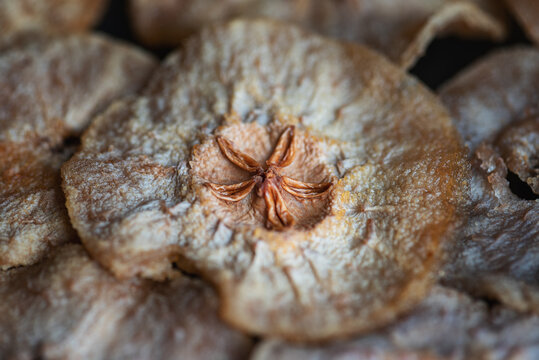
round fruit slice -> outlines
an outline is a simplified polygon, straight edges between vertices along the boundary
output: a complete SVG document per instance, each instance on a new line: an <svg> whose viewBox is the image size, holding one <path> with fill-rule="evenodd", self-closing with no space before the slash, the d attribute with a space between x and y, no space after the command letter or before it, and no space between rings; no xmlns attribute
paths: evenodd
<svg viewBox="0 0 539 360"><path fill-rule="evenodd" d="M146 81L155 64L154 60L143 52L97 35L78 35L67 37L40 37L0 54L0 99L0 222L0 269L34 263L57 244L68 241L76 236L69 222L61 189L60 166L73 152L76 146L78 134L86 127L93 115L119 97L136 92Z"/></svg>
<svg viewBox="0 0 539 360"><path fill-rule="evenodd" d="M0 310L2 314L0 318L0 357L4 359L30 359L35 358L58 359L180 359L242 359L249 352L252 343L249 338L230 328L219 319L217 311L218 300L213 290L200 280L181 277L162 283L136 279L119 281L89 258L80 244L67 244L57 248L54 254L35 265L0 272Z"/></svg>
<svg viewBox="0 0 539 360"><path fill-rule="evenodd" d="M412 78L376 54L359 46L337 42L307 33L295 27L267 21L238 21L206 30L188 41L182 50L170 56L159 69L141 97L112 105L83 135L82 148L62 169L69 214L88 251L118 276L140 275L160 279L174 274L173 262L188 270L200 272L218 288L222 302L222 315L230 322L249 332L303 340L315 340L338 337L379 326L422 299L434 278L443 241L448 239L456 221L467 175L464 153L449 117L433 95Z"/></svg>

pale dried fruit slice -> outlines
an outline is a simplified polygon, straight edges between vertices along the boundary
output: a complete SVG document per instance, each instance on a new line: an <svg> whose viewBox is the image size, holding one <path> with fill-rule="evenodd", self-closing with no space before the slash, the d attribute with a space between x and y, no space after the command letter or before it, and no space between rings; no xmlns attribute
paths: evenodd
<svg viewBox="0 0 539 360"><path fill-rule="evenodd" d="M87 125L89 118L105 108L113 100L121 95L133 93L145 83L155 65L154 58L134 47L128 46L101 35L74 35L66 37L40 37L19 47L13 48L0 54L0 75L3 80L0 95L3 100L0 121L0 141L5 142L47 143L53 146L60 144L66 136L76 135Z"/></svg>
<svg viewBox="0 0 539 360"><path fill-rule="evenodd" d="M267 17L296 23L326 35L359 42L370 46L379 51L404 68L410 68L425 51L432 39L438 35L454 34L465 37L488 38L495 40L503 39L506 33L501 6L494 0L408 0L405 7L400 0L349 0L345 1L329 0L202 0L195 1L183 0L130 0L131 16L135 30L142 41L150 45L177 45L189 34L208 24L238 17Z"/></svg>
<svg viewBox="0 0 539 360"><path fill-rule="evenodd" d="M65 206L65 200L61 190L60 166L72 155L74 149L68 149L58 152L43 146L37 146L33 149L19 143L11 144L0 143L0 269L29 264L37 261L52 247L59 243L65 242L76 238L75 232L71 227Z"/></svg>
<svg viewBox="0 0 539 360"><path fill-rule="evenodd" d="M505 0L505 2L521 24L526 32L535 43L539 45L539 22L536 20L539 16L539 3L535 0Z"/></svg>
<svg viewBox="0 0 539 360"><path fill-rule="evenodd" d="M482 301L474 300L463 294L451 289L437 286L426 299L409 314L383 330L352 340L317 346L308 346L296 345L276 340L266 340L256 347L251 360L263 360L278 359L282 360L371 359L408 359L427 360L444 359L448 360L469 359L536 359L539 355L539 317L520 314L500 306L490 307Z"/></svg>
<svg viewBox="0 0 539 360"><path fill-rule="evenodd" d="M170 56L152 78L142 97L117 103L95 120L83 137L82 148L62 169L68 212L88 251L119 277L139 275L159 279L173 274L172 261L199 271L219 288L224 318L249 332L306 340L337 337L379 326L422 299L432 281L442 244L457 220L457 207L464 193L463 183L467 176L464 153L447 113L432 94L411 77L365 48L312 35L292 26L268 21L238 21L206 30L186 43L182 50Z"/></svg>
<svg viewBox="0 0 539 360"><path fill-rule="evenodd" d="M527 292L519 282L524 282L533 288L539 286L539 205L537 184L539 177L539 109L537 98L539 87L539 50L531 48L515 48L494 53L461 73L441 90L441 97L450 110L457 126L469 148L473 169L473 177L471 189L470 219L464 229L460 243L462 247L448 266L446 280L449 284L463 287L476 293L495 294L498 299L518 299L521 291ZM539 313L536 303L530 298L529 308ZM504 295L504 289L516 289L514 296ZM519 309L523 307L520 301L506 303ZM507 286L509 279L515 281L513 285ZM500 277L504 278L503 284L498 281Z"/></svg>
<svg viewBox="0 0 539 360"><path fill-rule="evenodd" d="M98 21L106 7L108 0L33 0L0 0L0 29L2 29L0 36L0 43L8 41L13 37L26 32L65 34L73 32L86 30Z"/></svg>
<svg viewBox="0 0 539 360"><path fill-rule="evenodd" d="M118 97L133 93L144 84L155 66L154 60L143 52L97 35L82 35L62 38L39 38L20 47L13 48L0 54L0 97L2 101L0 107L0 269L29 264L35 262L54 245L72 239L74 235L65 210L59 172L60 166L71 154L74 149L73 145L64 144L64 140L79 133L88 123L93 115Z"/></svg>
<svg viewBox="0 0 539 360"><path fill-rule="evenodd" d="M163 283L136 280L118 281L88 257L81 245L67 244L57 248L54 255L35 265L0 272L0 334L0 358L5 359L179 359L243 359L251 347L251 339L228 327L217 317L218 300L213 290L200 280L182 277Z"/></svg>
<svg viewBox="0 0 539 360"><path fill-rule="evenodd" d="M501 274L496 274L483 276L476 282L476 286L468 286L467 290L474 295L496 300L517 310L523 312L539 314L539 286L521 281L517 280L513 277Z"/></svg>

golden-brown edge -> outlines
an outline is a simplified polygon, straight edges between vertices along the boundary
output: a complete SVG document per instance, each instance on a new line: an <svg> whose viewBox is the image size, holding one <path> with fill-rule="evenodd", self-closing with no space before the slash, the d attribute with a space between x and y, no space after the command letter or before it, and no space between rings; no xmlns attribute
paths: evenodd
<svg viewBox="0 0 539 360"><path fill-rule="evenodd" d="M459 216L459 207L464 198L468 174L462 146L446 112L433 95L416 81L378 55L361 47L316 36L289 25L268 21L237 21L205 30L188 41L184 48L166 59L141 96L116 103L94 121L83 137L81 150L61 169L69 214L87 250L120 278L138 275L159 279L174 275L173 262L200 272L217 286L222 300L222 314L228 321L249 332L308 341L340 337L382 325L422 299L434 279L443 242L449 239ZM218 197L207 183L226 186L251 179L257 183L234 202ZM313 184L331 183L330 189L315 197L304 199L297 194L302 185L289 181L283 186L284 177ZM271 160L281 143L295 144L292 162ZM328 208L323 217L309 211L320 206ZM253 170L229 154L234 155L252 164ZM285 220L285 206L295 221ZM281 230L276 219L272 214L284 221ZM291 128L296 136L290 141Z"/></svg>

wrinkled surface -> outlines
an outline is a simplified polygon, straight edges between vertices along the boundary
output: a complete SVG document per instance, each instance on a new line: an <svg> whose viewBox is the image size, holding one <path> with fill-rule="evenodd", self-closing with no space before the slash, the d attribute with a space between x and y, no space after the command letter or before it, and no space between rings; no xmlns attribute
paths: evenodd
<svg viewBox="0 0 539 360"><path fill-rule="evenodd" d="M31 32L41 33L45 32L59 34L66 34L72 32L86 30L97 22L105 9L108 0L0 0L0 44L1 44L22 33Z"/></svg>
<svg viewBox="0 0 539 360"><path fill-rule="evenodd" d="M47 143L51 146L57 146L67 136L79 134L94 114L102 110L116 98L122 95L132 93L144 84L155 64L153 59L146 54L134 48L99 35L76 35L67 37L39 37L32 41L27 41L20 47L11 48L0 55L0 78L2 82L0 89L0 96L3 100L0 115L0 142L26 143L30 142Z"/></svg>
<svg viewBox="0 0 539 360"><path fill-rule="evenodd" d="M514 178L508 177L510 170L520 179L520 189L527 189L532 198L537 182L538 131L539 51L531 48L515 48L490 55L459 75L442 89L441 96L453 115L456 125L470 149L470 157L473 167L473 176L471 190L470 218L463 231L460 248L446 270L446 282L479 294L484 293L504 301L508 299L529 298L529 308L537 312L537 301L533 302L533 295L522 297L519 293L536 292L539 282L539 200L527 199L513 192L507 179L517 182ZM509 305L519 309L523 307L521 302L505 301ZM503 294L514 289L515 295Z"/></svg>
<svg viewBox="0 0 539 360"><path fill-rule="evenodd" d="M118 97L135 92L143 85L154 67L154 61L147 55L135 49L95 35L83 35L63 38L43 37L0 54L0 174L0 269L34 263L53 246L74 238L74 232L69 224L60 185L60 167L76 148L64 139L77 135L88 123L93 115Z"/></svg>
<svg viewBox="0 0 539 360"><path fill-rule="evenodd" d="M35 262L55 245L75 239L76 235L69 222L66 209L64 205L65 201L61 188L60 166L73 154L72 148L59 153L40 146L35 149L20 148L16 145L6 145L0 144L0 175L0 268L4 269L14 266L23 265Z"/></svg>
<svg viewBox="0 0 539 360"><path fill-rule="evenodd" d="M448 238L455 223L466 172L464 153L446 112L424 87L376 54L353 44L344 44L309 34L295 27L264 21L239 21L206 30L186 43L183 50L170 56L159 69L141 97L117 103L96 119L83 136L81 150L61 169L69 214L88 251L119 277L138 275L158 279L173 275L173 261L186 268L200 272L219 288L224 319L249 332L305 340L332 338L372 328L386 322L421 299L429 288L438 262L441 243ZM246 193L239 203L218 199L206 183L235 184L250 172L237 166L216 145L220 136L233 143L237 159L269 165L279 139L291 125L296 128L296 154L280 173L304 182L333 182L325 196L297 200L282 192L282 184L275 185L298 224L277 230L256 219L270 214L269 204L280 196L275 191L264 205L258 200L267 187ZM329 207L324 217L310 216L308 210L321 205Z"/></svg>
<svg viewBox="0 0 539 360"><path fill-rule="evenodd" d="M539 119L536 114L519 123L511 126L500 134L495 144L499 150L501 156L504 160L508 170L516 174L522 182L526 182L535 195L539 195Z"/></svg>
<svg viewBox="0 0 539 360"><path fill-rule="evenodd" d="M245 357L251 346L251 340L224 325L217 317L218 298L210 287L199 280L182 277L163 283L136 280L118 281L88 257L81 245L69 244L58 247L54 255L36 265L0 272L0 358L5 359L157 359L237 359Z"/></svg>
<svg viewBox="0 0 539 360"><path fill-rule="evenodd" d="M410 68L424 52L432 39L439 34L452 34L468 37L480 37L501 40L505 35L505 27L501 20L499 4L492 0L460 1L448 0L407 0L405 7L399 0L349 0L345 1L329 0L200 0L195 1L177 0L131 0L131 15L135 29L141 40L150 45L177 45L190 33L208 24L238 17L255 17L260 16L298 23L326 35L359 42L370 46L379 51L404 68Z"/></svg>
<svg viewBox="0 0 539 360"><path fill-rule="evenodd" d="M505 0L505 2L521 24L526 32L535 43L539 45L539 22L536 20L539 16L539 3L535 0Z"/></svg>
<svg viewBox="0 0 539 360"><path fill-rule="evenodd" d="M238 171L237 166L223 158L221 151L215 140L212 138L195 148L190 165L194 177L207 184L252 183L255 187L245 192L248 201L224 201L222 196L217 197L215 191L201 192L204 199L225 222L227 226L232 227L238 223L271 228L283 226L282 220L288 212L292 217L290 226L299 229L308 229L320 222L327 214L330 207L331 197L326 194L315 195L310 198L302 197L305 191L291 189L281 182L267 186L271 180L264 184L256 183L261 176L255 171L253 175L242 169ZM331 169L321 161L323 155L318 147L315 139L307 138L295 129L294 140L296 144L292 162L288 166L261 170L275 173L277 177L285 177L289 182L304 181L304 184L331 184L332 176ZM283 131L280 126L274 126L268 129L252 124L246 125L243 124L229 127L219 134L230 141L231 145L242 144L242 150L255 157L256 168L264 167L265 160L274 152L273 146ZM277 208L274 215L280 218L267 222L272 214L266 215L266 209L272 205L285 208L281 211ZM275 187L283 195L268 200L269 192L273 192ZM261 197L257 192L264 193ZM245 139L245 133L250 135ZM306 168L303 164L310 164Z"/></svg>
<svg viewBox="0 0 539 360"><path fill-rule="evenodd" d="M450 359L454 360L467 359L501 360L506 359L536 359L539 355L539 317L520 314L500 306L490 308L485 302L473 300L460 292L437 286L426 299L409 314L383 330L356 339L319 346L299 346L275 340L267 340L258 345L253 355L252 360L268 360L272 359L293 360L309 359L314 360L337 359Z"/></svg>

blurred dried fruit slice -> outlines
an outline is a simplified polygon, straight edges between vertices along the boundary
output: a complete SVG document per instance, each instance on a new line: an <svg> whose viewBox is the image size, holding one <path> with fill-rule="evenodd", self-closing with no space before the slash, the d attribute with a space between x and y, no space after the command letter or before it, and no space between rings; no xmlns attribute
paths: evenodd
<svg viewBox="0 0 539 360"><path fill-rule="evenodd" d="M14 47L0 55L0 166L0 269L34 263L53 246L71 240L75 235L69 223L60 186L60 166L71 154L76 147L67 141L84 129L93 115L118 97L133 93L144 84L156 64L151 57L135 49L97 35L81 35L62 38L47 37L36 39L20 47Z"/></svg>
<svg viewBox="0 0 539 360"><path fill-rule="evenodd" d="M276 340L267 340L258 345L251 360L267 360L271 359L292 360L359 359L420 359L425 360L446 359L536 359L539 355L539 317L520 314L500 306L490 307L482 301L476 301L457 291L437 286L426 299L409 314L383 330L356 339L317 346L306 346L296 345Z"/></svg>
<svg viewBox="0 0 539 360"><path fill-rule="evenodd" d="M29 264L36 262L54 245L74 239L76 235L70 224L64 204L65 200L61 190L60 166L72 155L74 149L65 148L58 152L43 146L32 148L25 144L17 143L0 143L0 269Z"/></svg>
<svg viewBox="0 0 539 360"><path fill-rule="evenodd" d="M471 215L462 237L461 247L447 269L446 282L454 286L462 287L479 295L493 296L515 308L532 310L539 313L537 298L539 294L539 205L537 184L539 180L539 106L537 99L539 88L539 50L532 48L516 48L495 53L473 65L447 84L440 92L443 101L448 107L454 118L456 125L468 146L473 167L473 177L471 186L472 202L469 208Z"/></svg>
<svg viewBox="0 0 539 360"><path fill-rule="evenodd" d="M268 21L239 21L207 29L187 42L184 48L166 59L141 97L117 103L96 119L83 136L81 149L62 169L68 212L87 250L120 278L137 275L159 279L173 275L172 261L200 272L217 286L222 300L222 314L228 321L249 332L305 340L334 338L380 326L421 300L433 282L442 243L451 236L468 176L464 152L446 111L426 88L378 55L362 47L312 35L292 26Z"/></svg>
<svg viewBox="0 0 539 360"><path fill-rule="evenodd" d="M130 0L131 16L136 33L145 44L156 46L177 45L189 34L209 24L239 17L265 17L297 23L323 34L366 44L383 53L396 63L405 68L410 68L424 52L434 36L451 34L466 37L500 40L504 38L506 33L503 10L498 2L491 0L407 0L405 6L399 0L349 0L343 1L329 0L217 0Z"/></svg>
<svg viewBox="0 0 539 360"><path fill-rule="evenodd" d="M107 6L108 0L49 0L45 1L41 0L0 0L0 44L8 41L15 36L26 33L41 33L67 34L71 32L77 32L85 30L94 25L99 19Z"/></svg>
<svg viewBox="0 0 539 360"><path fill-rule="evenodd" d="M0 359L71 359L75 358L86 359L237 359L242 358L250 351L251 341L247 337L229 328L219 320L217 313L218 298L210 287L199 280L182 277L163 283L133 280L120 282L91 260L80 245L67 244L57 248L54 255L35 265L0 272L0 334Z"/></svg>
<svg viewBox="0 0 539 360"><path fill-rule="evenodd" d="M486 298L495 300L507 305L516 310L528 313L533 312L539 315L539 286L521 281L517 280L513 277L501 274L481 276L481 280L477 282L477 287L466 288L472 292L472 293Z"/></svg>
<svg viewBox="0 0 539 360"><path fill-rule="evenodd" d="M523 27L526 32L535 43L539 45L539 23L537 20L539 16L539 2L535 0L505 0L509 8L514 14Z"/></svg>

